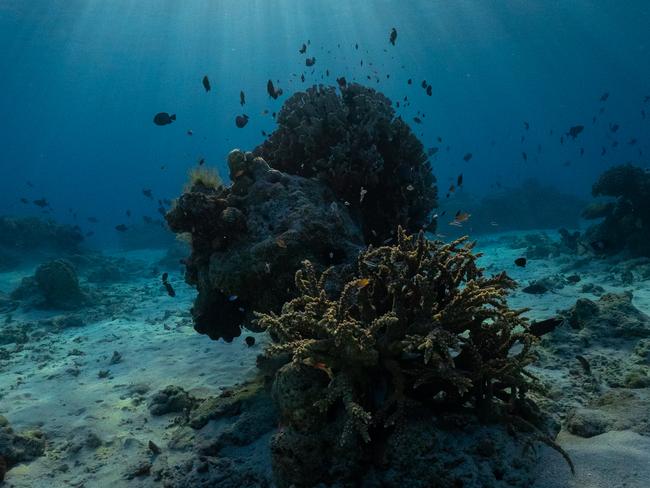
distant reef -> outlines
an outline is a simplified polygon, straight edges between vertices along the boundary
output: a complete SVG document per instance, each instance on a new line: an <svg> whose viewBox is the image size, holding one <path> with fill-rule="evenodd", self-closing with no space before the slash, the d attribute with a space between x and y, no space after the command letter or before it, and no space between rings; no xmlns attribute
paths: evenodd
<svg viewBox="0 0 650 488"><path fill-rule="evenodd" d="M438 228L441 234L454 236L468 234L474 235L501 231L568 228L577 228L581 218L581 209L586 205L586 201L579 197L562 192L549 185L545 185L534 179L530 179L523 182L521 186L513 188L505 188L481 198L476 197L463 191L458 192L440 204L440 213L446 210L446 217L442 217ZM471 217L459 227L449 226L448 222L454 221L454 214L459 211L469 213Z"/></svg>
<svg viewBox="0 0 650 488"><path fill-rule="evenodd" d="M600 220L587 229L581 240L586 250L598 254L609 255L621 252L626 252L633 256L643 256L650 257L650 173L643 169L629 164L612 167L603 173L592 187L593 197L602 197L606 199L592 203L583 212L584 219Z"/></svg>
<svg viewBox="0 0 650 488"><path fill-rule="evenodd" d="M79 227L59 224L52 220L47 220L36 217L18 217L0 216L0 271L13 269L25 261L34 259L38 256L57 256L78 253L84 238Z"/></svg>

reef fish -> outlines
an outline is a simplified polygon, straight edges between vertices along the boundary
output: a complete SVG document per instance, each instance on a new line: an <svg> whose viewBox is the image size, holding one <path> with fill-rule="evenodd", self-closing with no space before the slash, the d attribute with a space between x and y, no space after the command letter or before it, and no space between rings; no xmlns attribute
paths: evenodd
<svg viewBox="0 0 650 488"><path fill-rule="evenodd" d="M248 122L249 118L247 115L243 114L244 115L237 115L235 119L235 123L238 128L242 128L246 126Z"/></svg>
<svg viewBox="0 0 650 488"><path fill-rule="evenodd" d="M564 319L559 317L555 317L541 321L532 323L529 327L529 332L537 337L541 337L543 335L553 331L559 325L564 322Z"/></svg>
<svg viewBox="0 0 650 488"><path fill-rule="evenodd" d="M527 259L525 257L516 258L514 262L516 266L521 267L525 267L527 263Z"/></svg>
<svg viewBox="0 0 650 488"><path fill-rule="evenodd" d="M167 274L166 272L162 274L162 283L166 290L168 295L171 297L175 297L176 295L175 291L172 286L168 281L168 272Z"/></svg>
<svg viewBox="0 0 650 488"><path fill-rule="evenodd" d="M242 107L245 103L245 93L242 91L240 91L240 104Z"/></svg>
<svg viewBox="0 0 650 488"><path fill-rule="evenodd" d="M534 283L522 289L522 292L529 294L543 294L549 291L549 289L545 286L539 283Z"/></svg>
<svg viewBox="0 0 650 488"><path fill-rule="evenodd" d="M118 224L120 225L115 226L115 229L120 232L124 232L128 230L128 228L127 226L123 224Z"/></svg>
<svg viewBox="0 0 650 488"><path fill-rule="evenodd" d="M472 153L466 153L463 158L464 161L467 162L471 160L473 156Z"/></svg>
<svg viewBox="0 0 650 488"><path fill-rule="evenodd" d="M395 27L394 26L391 30L389 39L390 45L391 43L394 47L395 46L397 37L397 31Z"/></svg>
<svg viewBox="0 0 650 488"><path fill-rule="evenodd" d="M267 83L267 91L270 97L271 96L273 99L277 99L281 94L282 96L282 89L276 89L271 79L269 79Z"/></svg>
<svg viewBox="0 0 650 488"><path fill-rule="evenodd" d="M305 63L305 64L307 67L311 67L314 66L315 62L316 62L316 58L314 57L310 57L312 58L306 58Z"/></svg>
<svg viewBox="0 0 650 488"><path fill-rule="evenodd" d="M304 42L299 50L300 55L301 54L305 54L305 53L307 49L307 46Z"/></svg>
<svg viewBox="0 0 650 488"><path fill-rule="evenodd" d="M33 200L33 204L41 208L44 208L49 206L49 202L44 198L39 199Z"/></svg>
<svg viewBox="0 0 650 488"><path fill-rule="evenodd" d="M176 115L174 114L171 115L166 112L160 112L154 116L153 121L156 125L161 126L167 125L172 123L172 122L176 120Z"/></svg>
<svg viewBox="0 0 650 488"><path fill-rule="evenodd" d="M150 189L143 189L142 192L144 196L151 199L153 198L152 194L152 190Z"/></svg>
<svg viewBox="0 0 650 488"><path fill-rule="evenodd" d="M574 139L584 130L584 126L580 125L577 125L570 128L567 134L568 135L572 137Z"/></svg>
<svg viewBox="0 0 650 488"><path fill-rule="evenodd" d="M209 79L207 75L205 75L202 80L202 84L206 92L209 92L211 89L211 85Z"/></svg>

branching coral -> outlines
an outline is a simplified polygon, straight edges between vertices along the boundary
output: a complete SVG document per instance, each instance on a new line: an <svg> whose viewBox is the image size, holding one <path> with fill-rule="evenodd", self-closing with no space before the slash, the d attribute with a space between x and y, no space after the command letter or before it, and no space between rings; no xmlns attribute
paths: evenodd
<svg viewBox="0 0 650 488"><path fill-rule="evenodd" d="M414 233L428 224L431 230L430 213L436 205L437 191L429 162L421 143L402 119L396 116L389 99L372 89L356 84L349 84L341 88L340 97L334 87L316 86L295 94L286 101L277 117L278 127L256 151L273 167L288 173L309 177L318 176L352 209L352 214L358 217L367 243L380 243L392 235L399 224Z"/></svg>
<svg viewBox="0 0 650 488"><path fill-rule="evenodd" d="M399 228L397 245L367 249L359 255L357 272L337 297L331 297L324 288L327 272L319 277L308 261L295 276L300 295L284 305L281 314L258 314L259 325L268 330L273 341L266 351L269 357L289 355L292 364L317 368L329 377L321 398L312 405L323 414L342 405L345 420L340 432L342 444L362 446L372 440L372 432L381 432L404 419L404 412L412 405L443 411L468 409L484 420L504 419L519 415L525 418L526 392L532 382L523 368L532 361L531 346L534 339L520 310L513 310L506 304L506 295L516 284L504 273L487 277L477 266L472 244L463 238L447 244L427 240L422 233L411 237ZM280 369L278 379L286 372Z"/></svg>

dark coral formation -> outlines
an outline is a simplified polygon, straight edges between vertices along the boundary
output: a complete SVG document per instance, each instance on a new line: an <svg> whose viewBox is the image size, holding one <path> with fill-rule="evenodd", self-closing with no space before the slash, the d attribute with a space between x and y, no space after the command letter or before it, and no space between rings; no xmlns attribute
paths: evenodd
<svg viewBox="0 0 650 488"><path fill-rule="evenodd" d="M86 302L87 298L81 290L76 270L71 263L62 259L42 263L36 270L34 276L24 278L18 288L12 292L11 298L17 300L28 302L33 306L41 308L50 308L67 310L81 308Z"/></svg>
<svg viewBox="0 0 650 488"><path fill-rule="evenodd" d="M367 243L380 243L392 236L398 224L414 233L426 226L435 231L430 221L430 213L435 208L437 193L434 176L421 143L402 119L396 116L389 99L375 90L353 83L340 87L340 95L334 87L316 86L294 94L286 101L277 117L278 127L255 152L266 160L272 167L285 172L306 177L316 177L325 182L341 202L346 201L353 215L361 226Z"/></svg>
<svg viewBox="0 0 650 488"><path fill-rule="evenodd" d="M466 412L472 422L510 419L512 423L540 435L531 422L541 423L534 406L525 396L530 384L523 368L533 360L529 350L533 341L521 312L508 308L504 297L515 284L503 273L487 278L477 266L471 245L461 240L446 244L426 240L423 235L409 237L400 228L397 245L368 249L359 255L357 273L334 298L323 288L327 273L319 277L309 262L295 277L300 296L284 305L281 314L260 314L258 323L268 330L273 341L266 354L291 360L275 376L273 391L284 427L272 440L274 470L279 486L304 485L310 480L353 480L366 474L372 457L385 443L398 442L390 434L402 435L404 424L412 421L414 409L431 415ZM455 483L453 474L440 470L426 475L429 482Z"/></svg>
<svg viewBox="0 0 650 488"><path fill-rule="evenodd" d="M16 268L28 257L32 259L36 255L40 256L70 254L78 252L83 239L83 235L78 227L58 224L51 220L45 220L35 217L29 217L15 218L3 216L0 220L0 270Z"/></svg>
<svg viewBox="0 0 650 488"><path fill-rule="evenodd" d="M29 431L21 433L16 433L11 427L5 417L0 416L0 484L4 478L4 474L18 463L31 461L43 455L45 448L45 439L43 435L40 431Z"/></svg>
<svg viewBox="0 0 650 488"><path fill-rule="evenodd" d="M616 200L607 202L597 202L586 208L583 215L586 219L604 219L592 226L586 231L583 241L588 248L598 254L614 254L622 251L626 251L633 255L642 256L650 256L650 174L643 169L629 164L612 167L604 172L592 187L592 194L596 197L610 197Z"/></svg>
<svg viewBox="0 0 650 488"><path fill-rule="evenodd" d="M292 297L293 276L303 260L308 259L318 266L343 265L354 260L363 243L363 236L352 220L346 207L342 205L327 187L315 180L274 170L262 159L236 150L229 155L230 176L234 183L229 187L209 188L195 186L181 196L166 218L173 232L191 234L192 254L186 261L188 283L197 286L199 294L194 305L193 314L196 329L215 338L231 339L240 334L240 328L254 310L278 310L286 300Z"/></svg>

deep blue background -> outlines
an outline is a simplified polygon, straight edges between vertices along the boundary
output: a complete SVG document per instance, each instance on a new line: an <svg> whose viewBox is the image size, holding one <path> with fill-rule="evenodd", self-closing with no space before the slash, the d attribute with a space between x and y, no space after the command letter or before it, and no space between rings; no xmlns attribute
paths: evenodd
<svg viewBox="0 0 650 488"><path fill-rule="evenodd" d="M20 197L49 199L57 219L72 222L69 207L76 211L85 231L87 215L101 219L100 238L113 236L113 225L125 222L124 211L129 207L137 220L142 215L156 215L156 204L142 197L141 188L152 188L156 197L172 198L180 192L188 170L202 157L225 173L224 156L234 147L250 149L262 141L261 130L272 131L275 122L260 112L278 110L289 93L322 80L325 68L331 71L330 84L340 75L361 81L376 69L381 83L370 82L396 101L407 94L413 105L400 111L429 148L440 135L444 146L433 165L443 190L461 170L465 175L466 191L488 192L496 181L512 186L533 175L573 193L586 194L597 175L609 165L630 161L645 165L649 151L650 103L644 104L649 118L642 121L643 96L650 95L650 3L646 0L402 0L396 1L272 0L0 0L0 214L39 214L40 209L20 203ZM559 144L559 134L577 123L587 127L576 143ZM160 110L178 114L178 122L164 128L153 125L152 116ZM267 97L265 81L277 78L286 94L276 102ZM306 69L298 48L310 38L309 54L317 58L315 69ZM609 121L620 124L618 150L610 149ZM246 129L235 129L234 116L245 112L252 118ZM210 76L214 90L207 95L200 84L204 73ZM396 47L388 45L388 35L394 25L399 33ZM422 126L411 123L418 108L427 115ZM432 85L433 97L427 97L419 85L424 78ZM604 114L594 126L590 118L604 105ZM239 107L239 90L246 91L247 106ZM522 145L523 120L532 125ZM466 151L475 154L469 164L461 160ZM605 105L598 101L605 90L611 94ZM523 149L530 155L527 164L520 157ZM626 144L633 136L640 141L633 147ZM608 155L600 157L601 146L608 146ZM298 78L303 72L307 79L303 85Z"/></svg>

